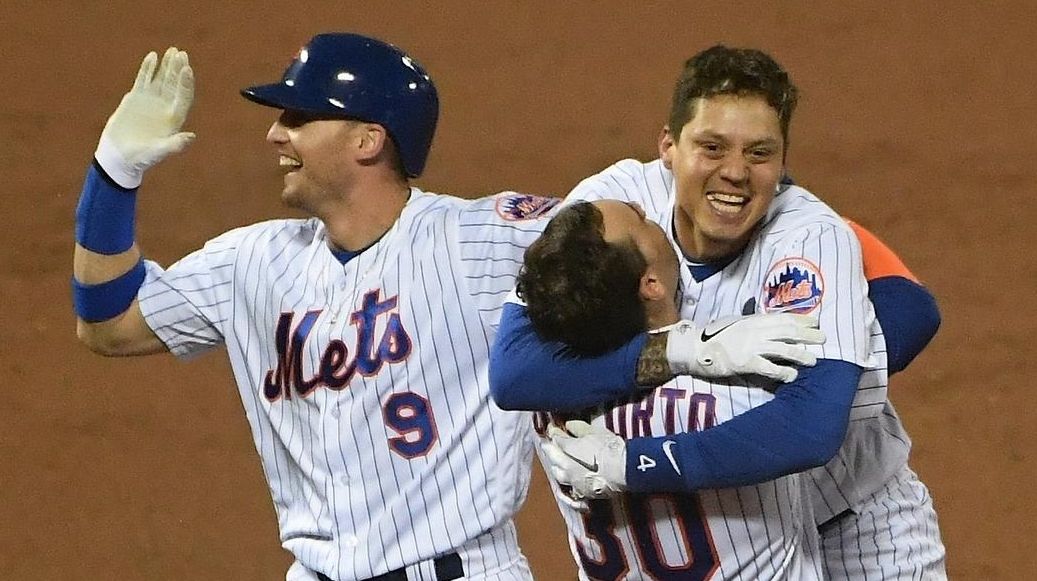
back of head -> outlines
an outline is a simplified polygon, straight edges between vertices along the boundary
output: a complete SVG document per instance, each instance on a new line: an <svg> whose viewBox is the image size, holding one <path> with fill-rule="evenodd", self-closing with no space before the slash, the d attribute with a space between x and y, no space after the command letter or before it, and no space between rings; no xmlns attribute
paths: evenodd
<svg viewBox="0 0 1037 581"><path fill-rule="evenodd" d="M438 94L430 76L417 62L397 47L374 38L348 33L327 33L315 36L296 56L284 73L280 82L250 87L241 91L243 97L263 105L335 118L353 119L382 125L393 140L407 177L415 177L421 174L425 164L438 120Z"/></svg>
<svg viewBox="0 0 1037 581"><path fill-rule="evenodd" d="M640 296L640 281L648 265L634 243L608 243L603 239L604 227L601 212L590 203L580 202L564 208L552 219L539 239L527 249L518 279L518 295L526 302L528 314L537 333L546 340L564 342L573 352L583 355L598 355L620 347L646 328L646 312Z"/></svg>
<svg viewBox="0 0 1037 581"><path fill-rule="evenodd" d="M714 97L719 95L762 96L778 115L784 140L788 143L789 124L798 100L798 90L792 83L786 71L769 55L756 49L732 48L721 45L716 45L697 54L686 62L674 90L669 122L670 130L677 135L694 114L694 107L696 99Z"/></svg>

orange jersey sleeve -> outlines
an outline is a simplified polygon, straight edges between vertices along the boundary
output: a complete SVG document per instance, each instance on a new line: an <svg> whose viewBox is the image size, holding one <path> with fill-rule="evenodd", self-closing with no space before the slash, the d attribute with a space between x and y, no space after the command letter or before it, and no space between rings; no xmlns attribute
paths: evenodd
<svg viewBox="0 0 1037 581"><path fill-rule="evenodd" d="M861 245L865 277L869 280L890 276L899 276L920 284L917 278L906 266L896 253L869 231L851 220L846 220L853 230Z"/></svg>

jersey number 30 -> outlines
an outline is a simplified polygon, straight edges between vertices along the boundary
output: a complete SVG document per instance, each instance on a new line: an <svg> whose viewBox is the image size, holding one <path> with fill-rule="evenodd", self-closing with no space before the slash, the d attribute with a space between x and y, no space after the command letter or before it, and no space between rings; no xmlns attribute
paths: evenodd
<svg viewBox="0 0 1037 581"><path fill-rule="evenodd" d="M716 570L719 560L706 522L700 513L698 497L692 494L684 495L658 494L650 495L629 494L613 501L591 501L589 511L583 518L588 538L597 544L601 557L596 559L587 553L585 541L577 541L578 550L584 570L590 578L599 581L620 581L630 572L630 564L621 542L615 533L616 523L614 510L623 511L632 537L640 570L649 578L659 580L700 580L709 578Z"/></svg>

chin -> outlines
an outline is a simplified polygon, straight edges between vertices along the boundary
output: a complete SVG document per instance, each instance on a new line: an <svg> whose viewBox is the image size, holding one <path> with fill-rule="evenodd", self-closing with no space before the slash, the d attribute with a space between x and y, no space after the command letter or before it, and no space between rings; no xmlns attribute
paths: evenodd
<svg viewBox="0 0 1037 581"><path fill-rule="evenodd" d="M290 208L300 208L300 200L298 196L288 191L284 191L281 195L281 202L286 206Z"/></svg>
<svg viewBox="0 0 1037 581"><path fill-rule="evenodd" d="M737 220L726 219L718 219L714 218L709 221L707 227L703 229L704 233L710 238L716 241L733 242L738 240L745 236L753 228L747 217L743 217Z"/></svg>

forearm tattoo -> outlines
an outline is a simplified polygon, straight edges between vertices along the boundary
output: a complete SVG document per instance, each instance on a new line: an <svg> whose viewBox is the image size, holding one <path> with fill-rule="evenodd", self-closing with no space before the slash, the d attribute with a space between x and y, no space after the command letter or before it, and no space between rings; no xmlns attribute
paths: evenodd
<svg viewBox="0 0 1037 581"><path fill-rule="evenodd" d="M652 387L663 384L674 377L669 365L666 355L668 333L650 333L648 339L639 356L637 367L636 382L642 387Z"/></svg>

